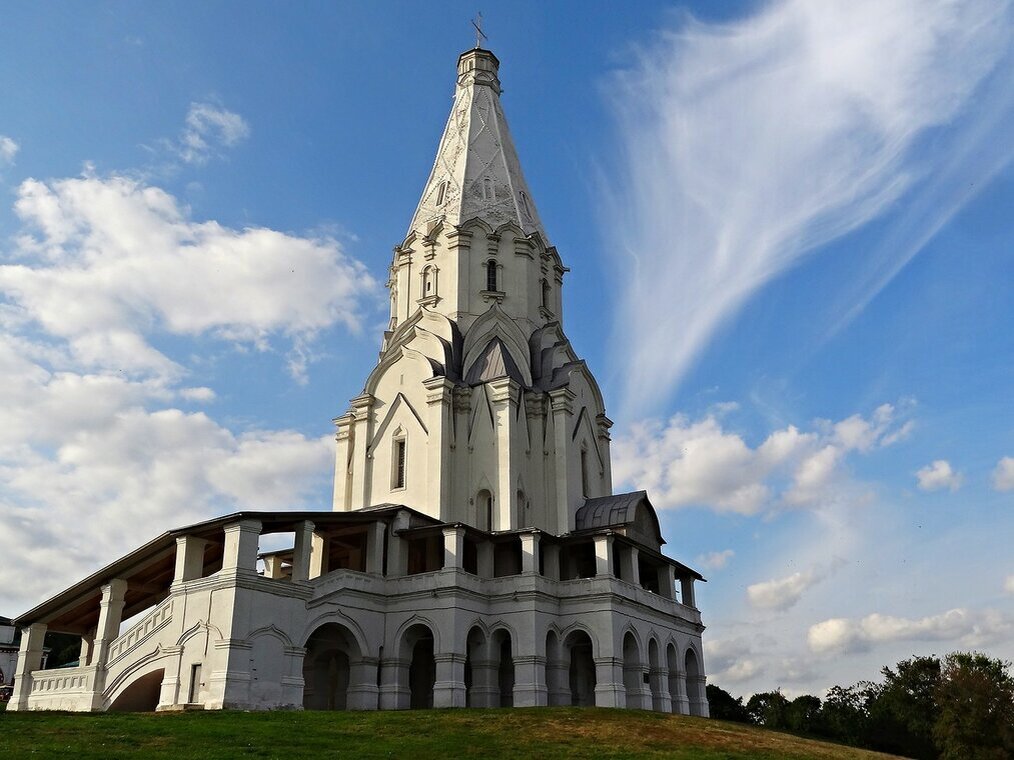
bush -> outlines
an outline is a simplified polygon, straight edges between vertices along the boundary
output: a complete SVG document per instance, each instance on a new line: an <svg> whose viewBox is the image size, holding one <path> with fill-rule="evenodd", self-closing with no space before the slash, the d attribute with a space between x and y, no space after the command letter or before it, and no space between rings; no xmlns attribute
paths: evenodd
<svg viewBox="0 0 1014 760"><path fill-rule="evenodd" d="M1014 757L1014 680L1008 671L1010 663L978 653L955 652L946 657L935 696L938 713L932 733L941 758L948 760L1003 760Z"/></svg>

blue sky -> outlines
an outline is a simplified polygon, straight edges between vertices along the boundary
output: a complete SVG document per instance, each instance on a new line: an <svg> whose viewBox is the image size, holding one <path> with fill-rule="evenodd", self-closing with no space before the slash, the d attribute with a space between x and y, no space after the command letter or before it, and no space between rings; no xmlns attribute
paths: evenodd
<svg viewBox="0 0 1014 760"><path fill-rule="evenodd" d="M1014 249L1014 95L1010 4L898 2L638 3L636 13L608 3L512 3L482 9L491 47L502 61L503 101L527 179L551 239L572 271L565 284L565 330L600 379L614 425L614 487L647 487L661 513L669 551L710 578L700 591L711 680L739 695L780 686L791 694L877 676L878 667L908 655L975 647L1014 658L1014 393ZM392 249L405 234L450 105L456 55L472 44L473 6L460 3L205 3L172 7L70 2L8 8L0 36L0 323L0 527L6 559L0 571L0 613L15 614L164 529L237 508L328 508L331 418L343 412L375 361L386 310L382 285Z"/></svg>

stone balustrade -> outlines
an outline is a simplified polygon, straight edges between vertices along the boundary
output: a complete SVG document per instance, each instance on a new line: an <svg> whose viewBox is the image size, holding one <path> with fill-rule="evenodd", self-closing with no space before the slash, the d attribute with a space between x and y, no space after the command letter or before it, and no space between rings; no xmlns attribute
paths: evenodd
<svg viewBox="0 0 1014 760"><path fill-rule="evenodd" d="M168 625L172 617L173 599L170 597L154 608L151 612L112 642L109 647L108 662L112 664L135 649L151 637L154 633Z"/></svg>

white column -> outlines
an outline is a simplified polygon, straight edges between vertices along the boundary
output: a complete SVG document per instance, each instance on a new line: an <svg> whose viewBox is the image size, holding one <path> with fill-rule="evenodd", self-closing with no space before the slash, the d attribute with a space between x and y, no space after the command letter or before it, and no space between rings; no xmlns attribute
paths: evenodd
<svg viewBox="0 0 1014 760"><path fill-rule="evenodd" d="M336 426L336 450L335 473L333 496L333 510L338 511L346 511L350 509L351 485L349 469L351 452L352 428L356 417L350 412L332 420Z"/></svg>
<svg viewBox="0 0 1014 760"><path fill-rule="evenodd" d="M569 481L569 451L571 418L573 413L573 401L575 394L566 387L549 392L554 423L554 459L557 525L557 534L569 533L573 529L570 505L571 493L571 485Z"/></svg>
<svg viewBox="0 0 1014 760"><path fill-rule="evenodd" d="M464 682L464 673L465 655L452 652L450 653L440 653L435 655L436 678L433 691L433 704L434 708L445 707L464 707L466 700L466 690Z"/></svg>
<svg viewBox="0 0 1014 760"><path fill-rule="evenodd" d="M426 393L428 423L427 456L427 499L431 510L435 509L441 520L450 520L449 505L451 483L451 457L449 449L450 430L452 425L452 404L454 383L445 377L440 376L423 381Z"/></svg>
<svg viewBox="0 0 1014 760"><path fill-rule="evenodd" d="M612 575L612 565L613 535L598 535L594 537L594 544L596 564L596 576L600 577Z"/></svg>
<svg viewBox="0 0 1014 760"><path fill-rule="evenodd" d="M691 576L684 576L680 578L681 590L681 602L686 606L696 609L694 590L694 578Z"/></svg>
<svg viewBox="0 0 1014 760"><path fill-rule="evenodd" d="M242 520L224 527L225 540L222 572L234 571L256 573L256 568L259 536L262 528L261 522L254 520Z"/></svg>
<svg viewBox="0 0 1014 760"><path fill-rule="evenodd" d="M611 466L610 443L611 439L609 431L613 424L611 420L603 414L596 416L598 444L603 457L604 469L603 478L604 494L612 494Z"/></svg>
<svg viewBox="0 0 1014 760"><path fill-rule="evenodd" d="M311 545L309 578L317 578L329 572L328 564L329 544L329 539L319 533L314 532L311 537Z"/></svg>
<svg viewBox="0 0 1014 760"><path fill-rule="evenodd" d="M99 617L96 632L93 664L103 669L107 663L109 646L118 636L125 600L125 594L127 590L127 581L120 579L113 579L107 584L102 586Z"/></svg>
<svg viewBox="0 0 1014 760"><path fill-rule="evenodd" d="M373 396L369 394L364 394L352 400L353 429L352 438L352 471L351 502L349 509L359 509L369 506L369 493L370 489L367 453L367 448L370 437L370 414L374 400Z"/></svg>
<svg viewBox="0 0 1014 760"><path fill-rule="evenodd" d="M512 432L518 404L520 387L516 381L508 378L492 381L488 384L491 391L490 397L495 418L495 430L498 468L497 479L497 498L495 502L496 526L491 526L491 530L508 530L519 527L513 517L517 514L516 497L514 486L516 479L516 469L512 460Z"/></svg>
<svg viewBox="0 0 1014 760"><path fill-rule="evenodd" d="M482 578L494 578L494 544L489 541L483 541L477 545L477 566L478 576Z"/></svg>
<svg viewBox="0 0 1014 760"><path fill-rule="evenodd" d="M675 568L667 563L658 569L658 583L660 595L669 600L673 600L675 595Z"/></svg>
<svg viewBox="0 0 1014 760"><path fill-rule="evenodd" d="M515 673L515 685L513 691L513 706L518 707L545 706L548 704L548 690L546 682L546 657L537 655L518 655L513 658Z"/></svg>
<svg viewBox="0 0 1014 760"><path fill-rule="evenodd" d="M173 582L177 583L199 578L203 576L205 549L209 541L191 536L185 536L176 538L176 557L174 578Z"/></svg>
<svg viewBox="0 0 1014 760"><path fill-rule="evenodd" d="M28 709L29 696L31 692L32 681L31 673L41 667L44 648L44 641L47 628L46 623L36 623L21 629L21 640L18 659L14 675L15 681L14 693L6 709L13 711Z"/></svg>
<svg viewBox="0 0 1014 760"><path fill-rule="evenodd" d="M548 544L543 547L544 562L543 563L543 573L546 578L558 581L560 578L560 546L557 544Z"/></svg>
<svg viewBox="0 0 1014 760"><path fill-rule="evenodd" d="M623 579L637 586L641 584L639 570L639 553L637 548L629 545L621 554L622 567L621 571Z"/></svg>
<svg viewBox="0 0 1014 760"><path fill-rule="evenodd" d="M626 707L625 687L623 680L623 659L612 657L599 657L594 659L596 667L595 707Z"/></svg>
<svg viewBox="0 0 1014 760"><path fill-rule="evenodd" d="M463 566L463 553L465 529L460 526L452 526L443 528L444 546L444 558L443 565L444 569L461 569Z"/></svg>
<svg viewBox="0 0 1014 760"><path fill-rule="evenodd" d="M315 527L313 522L303 521L295 526L294 550L291 580L295 582L306 581L310 578L313 531Z"/></svg>
<svg viewBox="0 0 1014 760"><path fill-rule="evenodd" d="M529 533L520 535L522 546L522 574L539 574L539 551L540 535L537 533Z"/></svg>
<svg viewBox="0 0 1014 760"><path fill-rule="evenodd" d="M377 521L370 524L368 528L366 552L366 572L369 573L379 575L383 574L383 564L386 527L385 523L381 521Z"/></svg>

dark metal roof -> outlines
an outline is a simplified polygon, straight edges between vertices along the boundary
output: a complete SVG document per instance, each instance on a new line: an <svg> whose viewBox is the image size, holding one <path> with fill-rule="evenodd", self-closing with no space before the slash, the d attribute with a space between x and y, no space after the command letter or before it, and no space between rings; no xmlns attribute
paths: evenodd
<svg viewBox="0 0 1014 760"><path fill-rule="evenodd" d="M636 507L643 501L647 502L647 494L643 490L629 493L586 499L584 504L576 513L576 530L585 530L629 524L635 520Z"/></svg>

